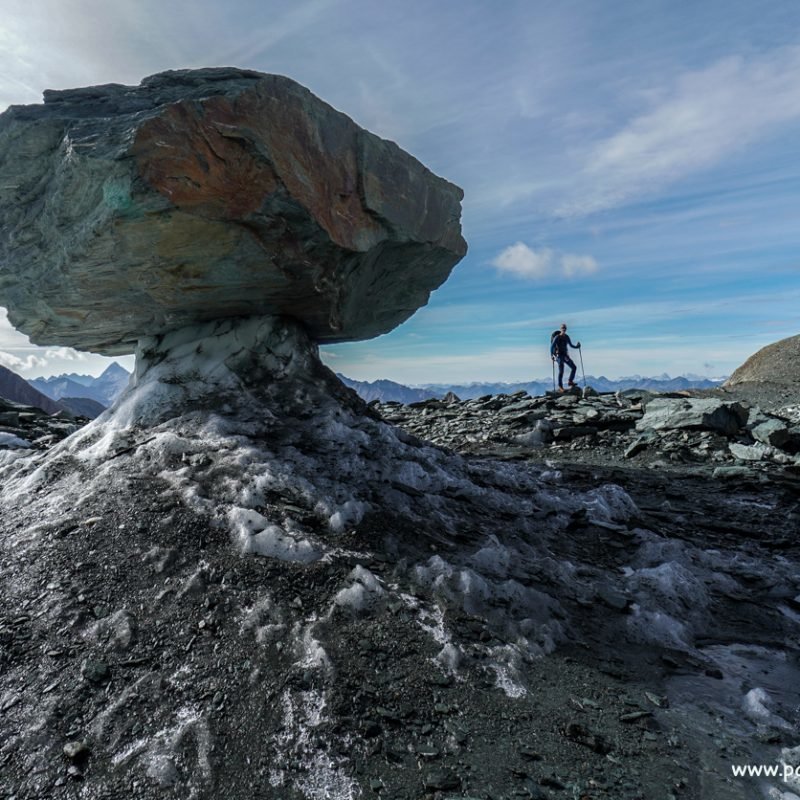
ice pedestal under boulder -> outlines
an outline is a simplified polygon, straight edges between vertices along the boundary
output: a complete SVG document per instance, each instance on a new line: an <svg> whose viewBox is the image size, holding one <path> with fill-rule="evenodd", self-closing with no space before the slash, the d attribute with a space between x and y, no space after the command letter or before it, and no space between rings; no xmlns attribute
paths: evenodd
<svg viewBox="0 0 800 800"><path fill-rule="evenodd" d="M51 459L70 458L92 471L94 485L116 480L121 465L159 475L193 509L229 529L244 550L294 560L312 560L336 549L339 535L371 516L391 517L418 527L440 543L453 535L479 543L484 539L484 519L492 514L518 520L522 528L541 538L552 526L546 518L574 507L579 500L551 494L530 475L506 465L475 465L384 423L319 360L317 349L300 324L286 318L254 317L191 326L140 342L131 383L108 411L50 454ZM615 502L613 491L599 490L598 517L626 516L632 510ZM270 497L280 499L271 513ZM424 552L427 539L414 544ZM539 545L531 540L531 558ZM465 518L465 503L474 510ZM549 614L538 614L546 626Z"/></svg>
<svg viewBox="0 0 800 800"><path fill-rule="evenodd" d="M318 360L317 348L297 322L277 317L253 317L188 327L141 341L130 386L102 416L50 451L44 464L12 476L5 489L6 501L48 491L53 508L91 507L112 487L122 495L130 491L130 481L148 474L196 515L229 532L242 551L303 563L338 556L347 550L349 533L373 526L380 531L389 557L415 564L414 581L469 614L483 613L526 656L549 652L565 634L565 613L557 596L527 581L522 564L531 564L552 588L570 583L573 565L550 558L550 542L578 509L589 508L591 518L605 523L629 519L635 509L622 491L610 485L585 493L563 492L538 480L541 470L500 463L471 462L383 423ZM513 605L511 614L496 614L496 602Z"/></svg>
<svg viewBox="0 0 800 800"><path fill-rule="evenodd" d="M137 347L135 368L128 387L120 396L105 417L115 427L151 427L183 414L217 413L243 424L257 420L266 425L274 414L301 419L324 414L336 405L363 414L367 406L320 361L317 348L301 324L289 318L269 317L250 317L242 319L230 319L189 326L161 335L141 339Z"/></svg>

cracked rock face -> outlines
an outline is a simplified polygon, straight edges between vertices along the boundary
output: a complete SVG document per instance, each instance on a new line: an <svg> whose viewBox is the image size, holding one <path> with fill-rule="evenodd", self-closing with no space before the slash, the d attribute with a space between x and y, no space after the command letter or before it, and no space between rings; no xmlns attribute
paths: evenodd
<svg viewBox="0 0 800 800"><path fill-rule="evenodd" d="M139 87L111 85L45 93L44 105L12 107L0 117L0 303L8 308L10 321L36 343L67 345L110 355L133 352L138 339L209 320L254 315L284 315L300 320L314 340L324 342L365 339L390 331L422 306L467 251L459 228L461 189L436 176L391 142L376 137L287 77L222 68L162 73L145 79Z"/></svg>

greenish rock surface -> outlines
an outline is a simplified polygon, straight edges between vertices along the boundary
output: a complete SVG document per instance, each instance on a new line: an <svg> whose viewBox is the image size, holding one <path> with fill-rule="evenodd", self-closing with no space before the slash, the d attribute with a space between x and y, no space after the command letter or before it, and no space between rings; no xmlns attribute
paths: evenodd
<svg viewBox="0 0 800 800"><path fill-rule="evenodd" d="M10 107L0 118L0 305L7 307L10 321L36 343L66 345L111 355L133 352L140 338L211 320L259 315L288 316L300 321L316 342L368 339L391 330L421 307L467 251L460 229L461 189L436 176L393 143L373 135L289 78L230 68L165 72L145 79L138 87L109 85L45 93L43 105Z"/></svg>

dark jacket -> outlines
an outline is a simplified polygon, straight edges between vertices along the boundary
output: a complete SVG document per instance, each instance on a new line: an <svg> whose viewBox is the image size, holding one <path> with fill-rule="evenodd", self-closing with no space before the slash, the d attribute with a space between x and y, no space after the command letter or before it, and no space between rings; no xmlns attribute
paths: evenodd
<svg viewBox="0 0 800 800"><path fill-rule="evenodd" d="M554 336L551 345L551 355L561 358L566 357L568 352L568 346L574 349L578 349L576 345L572 343L568 334L564 333L560 333L556 336Z"/></svg>

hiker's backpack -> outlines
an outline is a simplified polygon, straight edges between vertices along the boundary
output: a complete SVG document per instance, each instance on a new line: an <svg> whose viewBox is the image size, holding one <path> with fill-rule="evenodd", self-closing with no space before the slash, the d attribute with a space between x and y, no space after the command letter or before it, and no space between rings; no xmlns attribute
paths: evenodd
<svg viewBox="0 0 800 800"><path fill-rule="evenodd" d="M551 356L555 355L555 342L556 338L560 333L560 329L556 329L551 335L550 344L550 352Z"/></svg>

